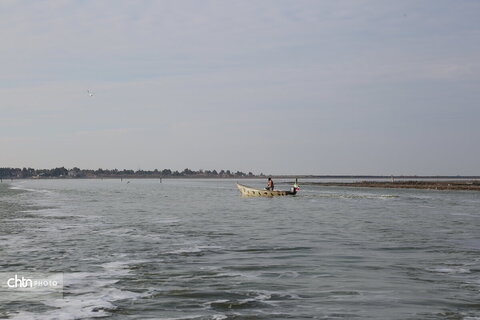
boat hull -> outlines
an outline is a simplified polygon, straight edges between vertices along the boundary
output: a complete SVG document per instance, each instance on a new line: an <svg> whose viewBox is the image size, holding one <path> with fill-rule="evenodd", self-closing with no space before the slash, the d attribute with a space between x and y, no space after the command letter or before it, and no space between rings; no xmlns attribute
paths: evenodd
<svg viewBox="0 0 480 320"><path fill-rule="evenodd" d="M243 185L237 183L237 186L240 192L243 196L265 196L269 197L274 196L278 196L295 195L296 191L271 190L259 189L258 189Z"/></svg>

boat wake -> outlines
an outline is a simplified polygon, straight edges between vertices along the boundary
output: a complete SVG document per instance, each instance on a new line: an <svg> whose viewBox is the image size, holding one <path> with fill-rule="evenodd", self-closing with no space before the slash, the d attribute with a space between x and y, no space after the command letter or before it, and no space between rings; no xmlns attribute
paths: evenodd
<svg viewBox="0 0 480 320"><path fill-rule="evenodd" d="M342 193L305 193L301 195L298 197L311 198L330 198L353 199L384 199L397 198L401 197L399 195L383 194L362 194Z"/></svg>

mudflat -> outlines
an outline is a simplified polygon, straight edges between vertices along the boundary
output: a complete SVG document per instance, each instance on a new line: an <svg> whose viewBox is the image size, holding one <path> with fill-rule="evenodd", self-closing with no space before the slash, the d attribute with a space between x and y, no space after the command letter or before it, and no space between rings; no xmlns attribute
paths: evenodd
<svg viewBox="0 0 480 320"><path fill-rule="evenodd" d="M480 191L480 180L458 181L417 181L411 180L413 181L369 181L347 182L306 182L302 181L302 185L312 185L331 186L354 187L390 188L406 188L423 189L446 190L471 190Z"/></svg>

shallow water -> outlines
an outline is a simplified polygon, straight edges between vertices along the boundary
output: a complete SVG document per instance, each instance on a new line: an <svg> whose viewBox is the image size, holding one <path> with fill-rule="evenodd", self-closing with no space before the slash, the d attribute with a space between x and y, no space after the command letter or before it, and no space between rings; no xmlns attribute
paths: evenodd
<svg viewBox="0 0 480 320"><path fill-rule="evenodd" d="M16 319L88 319L98 317L109 319L353 319L480 319L480 192L383 189L359 189L335 187L303 186L298 196L269 198L241 197L232 180L136 180L25 180L0 184L0 271L62 272L64 276L64 297L47 299L33 303L20 300L0 305L0 317ZM243 183L259 187L259 179Z"/></svg>

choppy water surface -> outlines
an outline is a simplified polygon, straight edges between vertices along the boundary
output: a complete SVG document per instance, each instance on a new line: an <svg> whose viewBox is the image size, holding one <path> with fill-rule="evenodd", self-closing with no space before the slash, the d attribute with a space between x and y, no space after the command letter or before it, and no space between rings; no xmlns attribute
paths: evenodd
<svg viewBox="0 0 480 320"><path fill-rule="evenodd" d="M232 180L130 180L26 180L0 184L0 271L63 272L65 280L64 297L29 303L20 301L0 305L0 317L18 319L87 319L98 317L109 319L466 319L480 319L480 192L383 189L363 189L305 186L296 197L256 198L241 197ZM263 182L253 180L243 183L260 186Z"/></svg>

